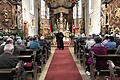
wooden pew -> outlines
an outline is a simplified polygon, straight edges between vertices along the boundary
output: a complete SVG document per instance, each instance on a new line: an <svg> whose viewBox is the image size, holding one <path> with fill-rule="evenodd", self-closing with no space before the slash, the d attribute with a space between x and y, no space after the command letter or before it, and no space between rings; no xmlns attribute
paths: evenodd
<svg viewBox="0 0 120 80"><path fill-rule="evenodd" d="M91 79L95 79L95 73L97 72L97 68L101 68L99 67L94 66L96 65L96 61L98 60L102 60L106 61L106 64L108 60L111 60L116 63L117 60L120 60L120 55L115 54L101 55L97 55L92 51L91 50L93 62L92 63L90 66L90 69ZM100 75L104 76L108 76L108 75L110 71L108 68L108 66L106 66L106 69L100 69L100 74L96 76L102 76ZM102 67L103 67L103 66L102 65ZM104 75L104 73L105 73L105 74Z"/></svg>
<svg viewBox="0 0 120 80"><path fill-rule="evenodd" d="M80 59L80 49L81 51L80 47L80 43L77 44L74 40L74 53L78 59L79 57Z"/></svg>
<svg viewBox="0 0 120 80"><path fill-rule="evenodd" d="M115 53L117 49L118 48L110 48L112 49L107 49L107 54L115 54Z"/></svg>
<svg viewBox="0 0 120 80"><path fill-rule="evenodd" d="M114 61L108 60L109 67L110 73L110 80L117 80L117 74L115 73L116 71L115 66L113 62Z"/></svg>
<svg viewBox="0 0 120 80"><path fill-rule="evenodd" d="M15 68L4 69L0 69L0 80L21 80L21 73L22 61L19 61Z"/></svg>
<svg viewBox="0 0 120 80"><path fill-rule="evenodd" d="M42 49L43 63L43 64L47 64L46 63L49 57L50 52L49 51L49 47L47 46L40 46Z"/></svg>
<svg viewBox="0 0 120 80"><path fill-rule="evenodd" d="M74 54L76 54L77 50L76 40L75 42L74 40Z"/></svg>
<svg viewBox="0 0 120 80"><path fill-rule="evenodd" d="M41 72L43 67L43 54L42 56L43 47L40 47L40 49L26 49L25 51L21 51L21 55L24 54L22 55L29 54L27 55L32 54L33 54L33 51L36 51L36 60L35 60L37 63L38 70Z"/></svg>
<svg viewBox="0 0 120 80"><path fill-rule="evenodd" d="M24 51L21 51L19 56L17 56L18 58L24 62L24 66L26 73L32 73L32 76L33 80L37 80L37 68L36 55L36 51L32 50L28 50Z"/></svg>
<svg viewBox="0 0 120 80"><path fill-rule="evenodd" d="M40 40L39 44L40 42L40 48L42 48L42 52L43 60L43 64L45 64L46 63L48 59L50 54L51 54L51 42L50 41L45 39L46 40Z"/></svg>
<svg viewBox="0 0 120 80"><path fill-rule="evenodd" d="M85 47L85 43L81 44L80 43L76 44L75 40L74 42L74 53L79 60L81 65L83 65L84 69L85 68L86 56Z"/></svg>
<svg viewBox="0 0 120 80"><path fill-rule="evenodd" d="M51 41L50 40L46 40L47 44L47 48L46 46L47 50L47 61L49 58L50 53L51 55Z"/></svg>
<svg viewBox="0 0 120 80"><path fill-rule="evenodd" d="M81 52L80 56L81 60L80 58L81 66L82 64L84 69L85 69L86 63L86 58L88 55L88 54L85 50L85 45L81 45Z"/></svg>
<svg viewBox="0 0 120 80"><path fill-rule="evenodd" d="M51 54L51 41L49 39L48 48L48 57L49 59L49 55Z"/></svg>

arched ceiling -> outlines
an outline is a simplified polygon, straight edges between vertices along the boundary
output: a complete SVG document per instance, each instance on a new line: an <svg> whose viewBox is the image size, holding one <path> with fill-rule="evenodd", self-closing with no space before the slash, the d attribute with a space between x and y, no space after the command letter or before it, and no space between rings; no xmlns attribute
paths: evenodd
<svg viewBox="0 0 120 80"><path fill-rule="evenodd" d="M49 7L54 9L60 7L68 8L72 8L75 4L77 0L45 0L47 3Z"/></svg>

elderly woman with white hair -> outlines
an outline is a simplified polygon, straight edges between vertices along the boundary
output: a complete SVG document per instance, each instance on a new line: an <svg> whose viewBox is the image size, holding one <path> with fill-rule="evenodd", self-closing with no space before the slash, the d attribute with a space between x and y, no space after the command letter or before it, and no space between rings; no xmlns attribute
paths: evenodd
<svg viewBox="0 0 120 80"><path fill-rule="evenodd" d="M14 40L13 39L9 37L6 42L5 45L0 46L0 53L1 55L4 51L4 46L7 44L12 44L13 45ZM17 55L21 54L20 53L19 49L15 46L14 47L14 53L12 54Z"/></svg>
<svg viewBox="0 0 120 80"><path fill-rule="evenodd" d="M20 39L18 39L16 45L15 46L21 51L22 51L26 50L26 46L22 44L22 40Z"/></svg>
<svg viewBox="0 0 120 80"><path fill-rule="evenodd" d="M15 67L18 62L18 60L16 56L13 56L14 49L14 45L10 44L6 44L4 47L4 53L0 55L0 68L10 68Z"/></svg>
<svg viewBox="0 0 120 80"><path fill-rule="evenodd" d="M6 44L4 47L4 53L0 55L0 69L10 68L14 68L17 64L19 61L17 57L13 55L14 49L14 45L12 44ZM26 74L25 69L24 71L24 67L20 68L22 69L21 73L22 72L21 76L21 80L25 80ZM7 78L3 80L12 80L10 78L6 77Z"/></svg>

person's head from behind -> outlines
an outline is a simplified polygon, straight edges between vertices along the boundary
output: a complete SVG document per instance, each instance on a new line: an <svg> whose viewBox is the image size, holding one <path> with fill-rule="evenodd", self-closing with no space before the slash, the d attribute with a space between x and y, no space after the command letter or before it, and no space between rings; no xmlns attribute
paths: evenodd
<svg viewBox="0 0 120 80"><path fill-rule="evenodd" d="M10 44L6 44L4 47L4 52L8 53L12 55L13 55L14 49L14 45Z"/></svg>
<svg viewBox="0 0 120 80"><path fill-rule="evenodd" d="M108 40L110 38L107 36L105 36L105 39Z"/></svg>
<svg viewBox="0 0 120 80"><path fill-rule="evenodd" d="M12 38L9 37L6 42L6 44L13 44L13 42L14 42Z"/></svg>
<svg viewBox="0 0 120 80"><path fill-rule="evenodd" d="M58 30L58 34L60 32L59 28Z"/></svg>
<svg viewBox="0 0 120 80"><path fill-rule="evenodd" d="M44 40L44 36L41 36L40 39L43 40Z"/></svg>
<svg viewBox="0 0 120 80"><path fill-rule="evenodd" d="M36 41L38 39L35 37L33 37L33 41Z"/></svg>
<svg viewBox="0 0 120 80"><path fill-rule="evenodd" d="M102 41L102 39L98 36L97 35L94 39L95 42L97 43L101 43Z"/></svg>
<svg viewBox="0 0 120 80"><path fill-rule="evenodd" d="M110 36L109 39L110 41L114 41L114 37L112 36Z"/></svg>
<svg viewBox="0 0 120 80"><path fill-rule="evenodd" d="M18 39L17 42L18 45L22 44L22 40L20 39Z"/></svg>
<svg viewBox="0 0 120 80"><path fill-rule="evenodd" d="M92 35L89 35L88 38L88 40L91 40L92 39Z"/></svg>
<svg viewBox="0 0 120 80"><path fill-rule="evenodd" d="M92 35L93 40L96 36L96 34L92 34Z"/></svg>

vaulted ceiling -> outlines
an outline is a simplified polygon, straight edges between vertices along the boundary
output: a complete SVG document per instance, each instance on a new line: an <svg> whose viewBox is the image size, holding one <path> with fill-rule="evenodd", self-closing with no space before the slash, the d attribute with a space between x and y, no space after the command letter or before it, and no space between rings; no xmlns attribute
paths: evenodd
<svg viewBox="0 0 120 80"><path fill-rule="evenodd" d="M45 0L47 3L49 7L54 9L60 7L68 8L72 8L78 0Z"/></svg>

